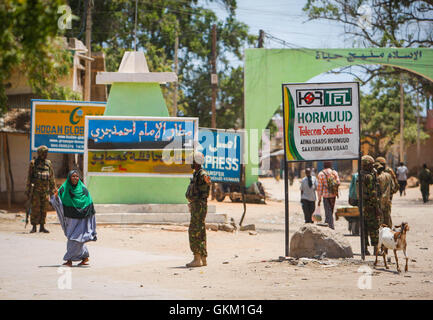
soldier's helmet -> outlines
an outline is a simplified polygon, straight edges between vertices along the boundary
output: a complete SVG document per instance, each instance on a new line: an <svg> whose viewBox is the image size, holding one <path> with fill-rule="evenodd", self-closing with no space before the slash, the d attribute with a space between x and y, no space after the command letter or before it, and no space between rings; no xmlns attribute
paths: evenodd
<svg viewBox="0 0 433 320"><path fill-rule="evenodd" d="M194 152L194 157L193 161L198 164L203 165L205 161L205 157L204 157L203 153L202 153L198 151Z"/></svg>
<svg viewBox="0 0 433 320"><path fill-rule="evenodd" d="M377 157L376 160L376 162L378 162L384 166L386 165L386 159L383 157Z"/></svg>
<svg viewBox="0 0 433 320"><path fill-rule="evenodd" d="M364 168L371 166L374 164L374 158L369 155L364 155L361 159L361 166Z"/></svg>
<svg viewBox="0 0 433 320"><path fill-rule="evenodd" d="M384 168L385 168L383 164L376 160L373 165L374 168L378 171L384 170Z"/></svg>
<svg viewBox="0 0 433 320"><path fill-rule="evenodd" d="M48 152L48 147L44 145L42 145L37 148L37 152L38 156L40 156L45 153Z"/></svg>

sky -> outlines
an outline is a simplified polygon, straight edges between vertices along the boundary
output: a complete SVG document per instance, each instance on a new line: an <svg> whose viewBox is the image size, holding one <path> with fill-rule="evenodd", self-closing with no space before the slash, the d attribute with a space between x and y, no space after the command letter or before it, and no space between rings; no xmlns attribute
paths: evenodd
<svg viewBox="0 0 433 320"><path fill-rule="evenodd" d="M345 34L343 24L335 23L328 21L308 21L308 15L301 9L306 5L307 0L267 0L263 1L255 0L237 0L236 18L249 26L249 33L258 35L260 29L276 38L283 40L294 48L351 48L353 39ZM325 73L312 78L307 82L326 82L353 81L353 76L346 74L333 74ZM225 10L221 4L212 3L205 5L214 10L219 17L223 18L227 15ZM264 45L265 48L282 48L285 46L277 41L266 39ZM352 72L361 75L362 77L363 73L359 67L352 67ZM370 88L366 85L360 89L368 92Z"/></svg>

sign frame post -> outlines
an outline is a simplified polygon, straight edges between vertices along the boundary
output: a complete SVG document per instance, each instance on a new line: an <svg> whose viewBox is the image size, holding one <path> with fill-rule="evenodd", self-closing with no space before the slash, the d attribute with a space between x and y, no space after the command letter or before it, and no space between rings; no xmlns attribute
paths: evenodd
<svg viewBox="0 0 433 320"><path fill-rule="evenodd" d="M284 174L285 202L285 256L289 258L290 252L289 227L289 195L288 172L288 162L325 161L352 160L358 160L358 176L360 185L360 203L359 207L361 227L361 257L365 261L364 238L365 240L364 221L362 210L361 157L360 116L359 82L328 82L324 83L282 83L283 124L284 134ZM327 127L318 125L327 122L339 122L345 126ZM317 108L321 112L301 113L300 109L308 110L311 108ZM338 138L313 138L309 140L308 136L321 136L330 135ZM298 126L299 134L294 125L302 122L304 124L312 123L313 125ZM326 145L340 143L336 146ZM308 137L301 140L300 136ZM334 156L337 151L340 156ZM345 111L345 107L352 108ZM352 114L353 109L358 112ZM332 113L334 113L334 120L332 120ZM303 142L309 146L302 146ZM356 93L356 101L353 99ZM289 137L289 128L291 132ZM307 152L314 153L311 155Z"/></svg>

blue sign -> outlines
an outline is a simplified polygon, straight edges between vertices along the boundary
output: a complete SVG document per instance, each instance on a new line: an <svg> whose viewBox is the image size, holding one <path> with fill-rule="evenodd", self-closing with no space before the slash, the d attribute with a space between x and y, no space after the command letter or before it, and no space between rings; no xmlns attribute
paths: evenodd
<svg viewBox="0 0 433 320"><path fill-rule="evenodd" d="M239 133L222 130L202 129L199 130L199 142L202 147L198 149L205 155L205 161L204 168L210 176L213 182L232 183L240 183L241 179L241 154L243 139L242 133Z"/></svg>
<svg viewBox="0 0 433 320"><path fill-rule="evenodd" d="M87 125L87 150L124 150L128 149L143 150L160 150L167 147L171 149L193 149L197 123L196 119L188 118L155 118L151 120L137 117L135 118L131 117L123 119L120 117L89 117Z"/></svg>

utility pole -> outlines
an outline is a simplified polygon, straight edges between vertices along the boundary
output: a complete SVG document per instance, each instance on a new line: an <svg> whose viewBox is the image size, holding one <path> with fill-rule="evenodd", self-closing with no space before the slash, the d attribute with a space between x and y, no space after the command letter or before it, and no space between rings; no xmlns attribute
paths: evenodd
<svg viewBox="0 0 433 320"><path fill-rule="evenodd" d="M258 44L258 48L263 48L264 38L264 30L261 30L260 28L259 33Z"/></svg>
<svg viewBox="0 0 433 320"><path fill-rule="evenodd" d="M176 77L178 74L178 52L179 40L178 33L176 30L175 46L174 53L175 71ZM173 112L172 116L175 117L177 116L177 108L178 88L178 81L177 79L174 83L174 89L173 108Z"/></svg>
<svg viewBox="0 0 433 320"><path fill-rule="evenodd" d="M216 48L216 26L215 23L212 27L212 72L211 76L212 94L212 107L211 126L212 128L216 128L216 99L217 93L218 79L216 71L216 55L217 57Z"/></svg>
<svg viewBox="0 0 433 320"><path fill-rule="evenodd" d="M417 111L417 138L416 142L417 148L417 171L418 173L421 164L420 161L421 157L420 150L421 152L420 143L420 113L419 98L419 94L417 91L417 107L416 105Z"/></svg>
<svg viewBox="0 0 433 320"><path fill-rule="evenodd" d="M400 162L404 162L404 98L403 79L403 75L404 74L400 73L400 156Z"/></svg>
<svg viewBox="0 0 433 320"><path fill-rule="evenodd" d="M89 59L86 59L85 66L85 75L84 96L84 100L86 101L90 101L91 97L91 35L92 21L91 12L93 4L93 0L87 0L86 17L86 46L88 51L87 55Z"/></svg>

